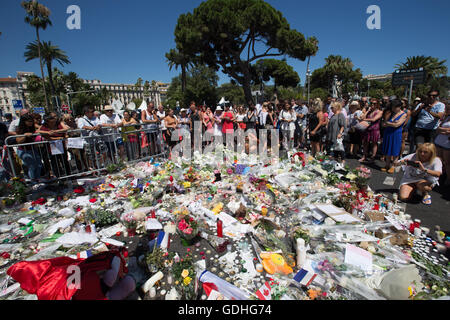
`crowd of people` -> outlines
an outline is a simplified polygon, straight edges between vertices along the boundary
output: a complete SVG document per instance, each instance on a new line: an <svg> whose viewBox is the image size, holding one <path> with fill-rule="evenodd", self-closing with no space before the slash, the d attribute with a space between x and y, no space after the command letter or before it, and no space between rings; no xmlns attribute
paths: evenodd
<svg viewBox="0 0 450 320"><path fill-rule="evenodd" d="M352 99L348 96L338 99L328 96L325 102L318 98L307 101L295 100L257 104L250 102L245 106L225 104L216 107L198 106L192 101L188 109L166 109L161 105L156 109L153 102L149 102L145 110L125 111L121 114L115 114L111 106L105 106L102 113L87 105L81 115L75 118L70 114L59 115L51 111L42 118L40 114L33 114L27 109L21 109L19 118L13 121L10 114L0 128L0 141L3 145L7 136L17 136L8 141L8 145L19 144L14 150L22 165L25 176L34 184L43 179L66 177L77 172L88 172L99 168L107 162L130 161L170 151L183 137L178 129L182 129L193 134L196 124L200 124L203 134L213 138L221 137L225 144L227 134L247 132L246 152L252 139L256 143L260 137L260 129L267 129L267 150L271 150L272 145L271 132L278 130L278 147L284 151L307 150L314 156L325 153L343 165L348 158L356 158L362 163L371 163L378 157L385 165L380 170L393 175L396 166L405 165L405 174L401 183L400 198L407 200L415 189L423 193L423 204L432 204L429 192L438 182L441 174L445 173L445 185L450 184L450 106L439 101L439 91L431 90L426 97L417 97L410 106L406 98L400 99L393 97ZM53 152L50 144L43 144L38 142L63 140L60 152ZM82 138L82 147L75 148L67 143L69 138ZM16 162L16 169L21 170Z"/></svg>

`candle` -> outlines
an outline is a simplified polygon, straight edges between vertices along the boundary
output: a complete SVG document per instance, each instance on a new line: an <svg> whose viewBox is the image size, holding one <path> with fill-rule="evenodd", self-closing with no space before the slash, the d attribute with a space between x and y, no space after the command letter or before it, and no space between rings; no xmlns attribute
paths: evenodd
<svg viewBox="0 0 450 320"><path fill-rule="evenodd" d="M422 231L421 228L415 227L414 230L414 234L417 238L418 237L420 236Z"/></svg>

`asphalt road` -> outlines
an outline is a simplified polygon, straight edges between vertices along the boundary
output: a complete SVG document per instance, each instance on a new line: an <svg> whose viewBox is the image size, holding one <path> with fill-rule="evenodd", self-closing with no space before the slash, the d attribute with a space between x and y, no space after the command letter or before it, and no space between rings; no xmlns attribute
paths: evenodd
<svg viewBox="0 0 450 320"><path fill-rule="evenodd" d="M420 219L422 225L433 231L435 226L439 225L446 234L450 234L450 187L437 186L431 191L432 204L428 206L421 203L422 197L418 194L408 203L406 203L406 213L411 215L412 219ZM380 170L384 165L384 161L376 160L372 163L364 163L364 165L372 170L372 176L369 184L374 192L386 194L391 200L393 192L398 192L400 183L403 173L402 171L391 174L383 172ZM346 159L346 163L350 168L355 168L361 164L355 159ZM387 177L391 177L394 179L394 183L390 182L391 179L386 180Z"/></svg>

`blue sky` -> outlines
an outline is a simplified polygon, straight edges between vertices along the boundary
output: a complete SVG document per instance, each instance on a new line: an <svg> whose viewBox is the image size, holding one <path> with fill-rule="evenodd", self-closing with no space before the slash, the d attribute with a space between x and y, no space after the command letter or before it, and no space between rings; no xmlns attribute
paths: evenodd
<svg viewBox="0 0 450 320"><path fill-rule="evenodd" d="M135 83L137 78L170 82L173 77L178 75L178 70L169 71L164 54L175 47L173 32L180 14L193 11L202 1L198 0L171 0L161 1L139 0L39 0L52 10L51 19L54 25L41 32L41 39L57 45L68 54L71 64L62 68L64 72L74 71L84 79L98 79L105 83ZM267 0L270 4L282 13L293 28L303 33L306 37L315 36L319 41L319 53L311 59L311 70L323 66L325 58L331 54L349 57L357 68L361 69L364 75L391 73L395 64L405 60L406 56L429 55L450 61L449 21L450 1L444 0L421 1L417 0L317 0L313 1L287 0ZM0 0L0 77L15 76L17 71L31 71L40 74L38 61L25 62L23 55L27 43L35 40L35 31L24 23L24 11L20 5L21 0ZM77 4L81 9L81 30L67 30L66 21L69 16L66 12L67 6ZM365 25L369 16L366 12L367 7L374 4L381 8L381 30L369 30ZM288 59L288 61L300 75L301 83L305 81L306 62ZM221 74L220 83L229 81L228 77Z"/></svg>

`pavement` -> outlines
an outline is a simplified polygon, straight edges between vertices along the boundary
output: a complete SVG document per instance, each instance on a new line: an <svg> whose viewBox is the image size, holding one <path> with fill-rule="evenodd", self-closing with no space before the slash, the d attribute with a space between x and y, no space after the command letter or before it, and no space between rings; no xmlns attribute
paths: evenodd
<svg viewBox="0 0 450 320"><path fill-rule="evenodd" d="M421 203L422 198L417 193L410 202L406 203L406 208L405 213L411 215L412 219L421 219L421 225L426 227L433 231L435 226L439 225L446 234L450 234L450 187L442 187L442 183L441 186L437 186L431 191L432 205L425 205ZM394 192L398 192L403 172L401 171L391 174L380 171L384 166L384 162L377 159L372 163L363 163L363 165L371 169L372 173L369 185L374 192L379 193L383 193L391 199ZM346 164L353 169L362 164L356 159L346 159Z"/></svg>

